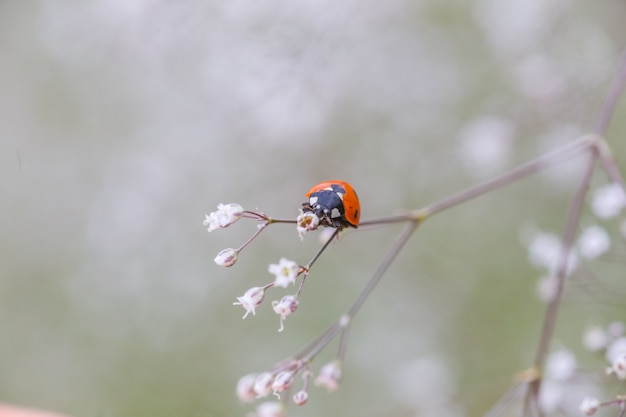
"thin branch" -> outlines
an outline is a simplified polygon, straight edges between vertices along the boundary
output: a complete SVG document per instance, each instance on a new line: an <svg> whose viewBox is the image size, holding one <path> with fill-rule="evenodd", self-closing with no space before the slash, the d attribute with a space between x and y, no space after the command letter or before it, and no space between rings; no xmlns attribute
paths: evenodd
<svg viewBox="0 0 626 417"><path fill-rule="evenodd" d="M603 136L605 134L618 101L621 96L626 84L626 50L622 56L621 62L617 74L609 91L606 96L597 121L595 132L598 134Z"/></svg>
<svg viewBox="0 0 626 417"><path fill-rule="evenodd" d="M565 281L568 271L571 249L577 234L580 217L595 165L597 154L594 147L594 151L590 153L582 178L569 206L565 225L561 241L562 245L559 257L556 275L557 287L554 295L548 304L544 318L539 342L534 362L534 367L539 370L543 369L553 335ZM532 402L536 407L542 378L538 378L530 383L525 403L525 416Z"/></svg>

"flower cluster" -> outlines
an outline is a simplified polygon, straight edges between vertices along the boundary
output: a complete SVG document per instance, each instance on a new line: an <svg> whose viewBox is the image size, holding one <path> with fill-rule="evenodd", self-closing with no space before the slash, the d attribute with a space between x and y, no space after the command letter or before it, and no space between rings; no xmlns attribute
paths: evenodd
<svg viewBox="0 0 626 417"><path fill-rule="evenodd" d="M297 376L301 376L303 382L302 387L290 396L292 401L298 405L304 405L308 399L308 387L313 375L310 365L316 353L308 352L305 356L284 361L271 370L242 377L237 384L236 392L239 399L244 402L252 402L272 394L279 398L281 402L271 401L265 402L256 407L255 417L285 417L285 394L290 392ZM331 228L332 233L325 237L325 244L309 263L303 266L296 262L285 258L280 258L278 262L270 264L266 270L273 277L264 284L249 288L232 304L244 307L244 319L250 314L255 315L258 306L262 304L269 289L274 287L285 288L293 287L300 278L300 283L295 293L285 295L271 302L272 309L280 318L279 331L284 331L284 320L296 311L299 305L299 297L306 277L315 261L331 241L336 237L339 230ZM218 210L207 215L204 224L210 232L214 230L227 227L244 217L258 221L257 231L239 248L226 248L219 252L214 260L217 265L227 267L233 266L237 261L241 251L255 239L271 223L288 223L295 224L301 239L305 233L317 230L320 225L320 219L312 212L302 212L295 221L273 219L259 212L245 210L238 204L218 204ZM341 377L341 359L339 358L321 368L314 381L315 385L323 387L330 392L338 389ZM337 329L345 329L349 324L349 320L341 320Z"/></svg>
<svg viewBox="0 0 626 417"><path fill-rule="evenodd" d="M556 275L563 249L560 237L553 233L539 231L534 233L527 246L529 262L534 266L546 271L545 275L538 281L537 294L540 299L547 302L553 299L557 290L557 280ZM611 247L611 237L604 227L594 224L581 229L574 246L569 248L568 255L565 265L565 274L568 276L575 272L580 265L582 260L595 260L608 253ZM591 208L594 215L598 218L604 220L612 219L621 214L626 207L626 198L620 186L616 184L610 184L596 190L592 197ZM626 237L626 220L624 220L621 226L623 237Z"/></svg>
<svg viewBox="0 0 626 417"><path fill-rule="evenodd" d="M292 401L297 405L304 405L308 399L308 386L313 374L308 361L293 359L278 365L275 369L255 374L250 374L243 377L238 381L236 391L237 397L243 402L253 402L261 398L265 398L271 394L280 399L282 394L288 394L292 389L296 375L300 375L303 382L301 388L291 395ZM341 363L338 359L323 366L314 381L315 385L325 388L331 393L339 387L341 376ZM275 404L275 402L264 402L259 407L270 407L263 404ZM257 409L257 416L265 415Z"/></svg>

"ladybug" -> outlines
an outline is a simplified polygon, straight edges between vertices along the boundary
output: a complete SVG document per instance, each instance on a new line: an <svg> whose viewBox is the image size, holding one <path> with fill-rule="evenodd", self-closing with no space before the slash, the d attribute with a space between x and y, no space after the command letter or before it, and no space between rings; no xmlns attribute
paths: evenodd
<svg viewBox="0 0 626 417"><path fill-rule="evenodd" d="M338 180L332 180L319 183L313 186L305 195L309 200L301 205L304 212L314 212L320 220L320 224L326 226L335 228L352 227L357 228L359 223L360 213L360 205L358 197L351 185L346 182Z"/></svg>

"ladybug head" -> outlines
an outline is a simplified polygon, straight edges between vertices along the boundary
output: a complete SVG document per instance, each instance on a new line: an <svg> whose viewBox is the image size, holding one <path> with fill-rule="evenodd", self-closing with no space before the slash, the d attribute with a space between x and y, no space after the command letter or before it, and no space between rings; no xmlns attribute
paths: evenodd
<svg viewBox="0 0 626 417"><path fill-rule="evenodd" d="M320 224L325 226L334 228L348 226L349 224L345 221L343 203L341 198L336 192L323 190L325 191L316 192L311 194L308 202L302 203L302 210L305 212L314 212L316 216L320 219Z"/></svg>

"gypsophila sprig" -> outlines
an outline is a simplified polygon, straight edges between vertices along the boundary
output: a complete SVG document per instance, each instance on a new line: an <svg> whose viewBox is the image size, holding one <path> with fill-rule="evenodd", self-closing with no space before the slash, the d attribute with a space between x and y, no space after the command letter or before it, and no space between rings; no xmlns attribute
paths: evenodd
<svg viewBox="0 0 626 417"><path fill-rule="evenodd" d="M588 198L592 178L599 165L613 183L596 191L591 201L592 210L597 217L607 219L619 215L626 207L626 197L624 181L603 135L620 93L626 82L626 53L623 65L606 99L595 131L498 176L455 193L416 210L407 210L391 216L361 221L361 205L355 191L349 183L339 180L322 181L310 188L295 220L277 220L259 212L247 211L235 203L219 205L217 211L207 215L204 223L208 231L227 227L245 217L257 221L257 231L239 247L222 250L214 260L220 266L232 266L247 246L269 225L279 223L294 224L302 241L304 234L322 229L329 233L318 233L324 243L308 263L300 263L281 256L278 263L270 264L267 270L274 277L271 282L251 287L233 304L243 306L246 318L250 314L255 315L267 292L289 287L300 278L300 284L296 292L271 302L272 309L280 316L280 331L284 330L284 320L298 309L300 295L313 266L333 241L337 242L340 232L375 225L403 223L403 228L356 298L339 318L317 337L296 354L283 360L264 372L243 376L237 384L236 393L240 401L247 402L273 394L281 398L282 402L266 402L256 407L255 417L285 417L285 405L289 399L300 406L308 401L308 385L313 373L313 360L334 340L338 338L338 351L334 360L320 368L313 383L331 392L337 390L340 385L351 323L395 259L424 220L471 200L576 157L581 157L580 173L564 218L564 226L560 233L539 232L526 241L529 262L541 270L540 293L546 305L533 362L519 383L526 391L523 401L523 416L546 416L552 413L570 414L577 410L586 415L593 415L599 407L618 406L621 410L619 416L624 417L625 397L602 403L597 400L595 390L588 390L586 399L570 387L580 374L578 360L573 351L563 349L552 351L551 347L555 334L557 313L560 307L567 281L582 276L590 263L605 255L611 247L610 233L602 226L581 227L581 214ZM619 381L626 380L626 339L623 335L623 325L590 328L583 338L585 349L605 355L607 372ZM302 376L305 385L293 395L289 395L297 375ZM503 409L496 405L489 416L502 415Z"/></svg>

